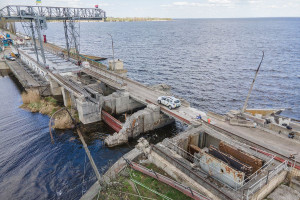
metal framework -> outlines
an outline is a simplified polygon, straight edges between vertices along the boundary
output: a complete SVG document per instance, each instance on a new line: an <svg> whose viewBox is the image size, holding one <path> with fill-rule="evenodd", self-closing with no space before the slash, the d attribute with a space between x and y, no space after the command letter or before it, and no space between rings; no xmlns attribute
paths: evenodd
<svg viewBox="0 0 300 200"><path fill-rule="evenodd" d="M106 18L106 12L99 8L81 8L59 7L37 6L8 5L0 10L0 17L3 17L10 20L20 20L29 19L29 20L36 16L43 17L47 20L70 20L75 18L79 19L90 20L102 20Z"/></svg>
<svg viewBox="0 0 300 200"><path fill-rule="evenodd" d="M39 63L41 62L39 58L41 56L43 62L43 66L46 67L46 62L42 39L42 35L41 31L47 29L47 20L56 21L63 21L64 25L65 38L66 42L66 46L68 58L70 58L70 51L73 47L78 60L79 58L79 49L80 27L77 22L81 20L106 20L106 12L99 8L81 8L59 7L37 6L8 5L0 10L0 18L11 21L20 21L25 31L29 32L33 40L36 56ZM39 46L37 46L36 38L36 34Z"/></svg>

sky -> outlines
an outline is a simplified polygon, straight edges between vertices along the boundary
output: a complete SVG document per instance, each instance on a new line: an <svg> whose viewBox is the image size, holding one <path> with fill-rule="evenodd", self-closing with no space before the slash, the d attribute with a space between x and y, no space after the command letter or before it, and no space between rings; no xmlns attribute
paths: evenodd
<svg viewBox="0 0 300 200"><path fill-rule="evenodd" d="M108 17L154 17L185 18L237 18L260 17L300 17L300 0L185 0L187 1L181 0L41 0L43 6L82 7L94 7L94 5L99 5L99 7L106 11ZM0 0L0 8L10 4L11 5L35 5L35 0Z"/></svg>

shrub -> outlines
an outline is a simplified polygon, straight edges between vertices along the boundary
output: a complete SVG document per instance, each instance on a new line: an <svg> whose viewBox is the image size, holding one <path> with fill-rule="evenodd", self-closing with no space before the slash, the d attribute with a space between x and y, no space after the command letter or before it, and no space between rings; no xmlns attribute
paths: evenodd
<svg viewBox="0 0 300 200"><path fill-rule="evenodd" d="M36 103L40 101L40 97L38 91L32 90L27 91L29 92L23 92L21 96L22 96L22 100L24 104L27 104Z"/></svg>

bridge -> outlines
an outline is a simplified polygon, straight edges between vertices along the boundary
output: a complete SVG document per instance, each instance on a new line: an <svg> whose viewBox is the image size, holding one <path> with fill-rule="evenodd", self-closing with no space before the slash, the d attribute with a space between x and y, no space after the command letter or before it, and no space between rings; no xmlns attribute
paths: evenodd
<svg viewBox="0 0 300 200"><path fill-rule="evenodd" d="M170 110L166 107L157 104L157 97L167 95L167 93L146 86L127 77L126 71L123 67L123 62L119 60L110 61L109 69L100 63L80 56L77 50L73 55L70 51L71 45L78 49L78 35L74 34L75 29L74 24L78 20L102 20L106 18L104 10L93 8L89 9L79 8L44 7L40 6L8 6L0 10L0 16L8 20L21 21L29 21L33 46L18 46L16 50L20 52L20 60L39 76L49 84L49 93L54 96L59 95L63 96L65 106L71 105L77 109L79 114L79 118L82 123L87 124L104 120L117 132L106 141L108 145L112 146L124 143L128 141L128 137L135 137L141 133L161 127L171 122L175 119L187 125L198 126L206 122L206 114L194 108L190 107L189 103L183 101L182 106L176 109ZM232 126L219 117L213 117L209 126L217 130L227 133L229 137L236 138L257 145L273 152L281 152L281 156L288 157L296 152L300 152L300 148L293 140L283 139L262 129L251 129L241 126ZM53 44L45 43L41 40L40 30L47 27L42 19L46 20L61 20L65 25L66 50ZM122 123L111 115L125 113L133 110L139 110ZM82 60L84 65L78 65L78 60ZM202 121L196 118L200 115L202 116ZM38 38L35 37L35 31L38 31ZM35 21L35 28L31 25ZM25 67L19 64L19 68ZM297 159L299 162L299 155Z"/></svg>

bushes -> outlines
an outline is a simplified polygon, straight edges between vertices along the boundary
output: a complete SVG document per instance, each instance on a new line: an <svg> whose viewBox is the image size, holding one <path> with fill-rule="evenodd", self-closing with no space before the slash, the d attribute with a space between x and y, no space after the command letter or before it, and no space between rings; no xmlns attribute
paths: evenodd
<svg viewBox="0 0 300 200"><path fill-rule="evenodd" d="M38 92L34 90L30 90L30 91L22 93L23 106L19 106L32 112L39 112L42 114L52 116L57 110L61 109L61 107L57 105L57 100L52 97L48 96L50 97L40 98L40 97ZM72 122L71 118L68 114L66 110L61 112L56 115L55 115L53 128L60 129L68 129L72 128ZM75 119L79 118L77 113L75 113Z"/></svg>
<svg viewBox="0 0 300 200"><path fill-rule="evenodd" d="M21 96L22 96L22 100L24 104L28 104L35 103L40 101L40 97L38 91L34 90L30 90L26 93L27 92L23 92Z"/></svg>

